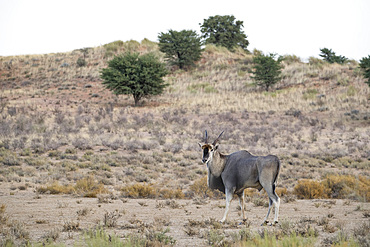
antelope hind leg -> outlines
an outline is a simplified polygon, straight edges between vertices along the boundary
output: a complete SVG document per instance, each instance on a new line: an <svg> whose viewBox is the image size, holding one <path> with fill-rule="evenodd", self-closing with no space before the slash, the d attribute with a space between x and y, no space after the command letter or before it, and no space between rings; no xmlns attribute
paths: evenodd
<svg viewBox="0 0 370 247"><path fill-rule="evenodd" d="M273 202L269 197L269 206L268 211L263 223L262 222L261 226L266 225L270 222L267 220L270 214L271 209L273 204Z"/></svg>
<svg viewBox="0 0 370 247"><path fill-rule="evenodd" d="M274 223L274 225L278 223L279 210L280 204L280 199L276 194L277 200L273 202L275 210Z"/></svg>
<svg viewBox="0 0 370 247"><path fill-rule="evenodd" d="M245 214L245 201L244 190L243 193L240 195L238 195L239 199L240 208L241 208L243 223L244 222L247 220Z"/></svg>

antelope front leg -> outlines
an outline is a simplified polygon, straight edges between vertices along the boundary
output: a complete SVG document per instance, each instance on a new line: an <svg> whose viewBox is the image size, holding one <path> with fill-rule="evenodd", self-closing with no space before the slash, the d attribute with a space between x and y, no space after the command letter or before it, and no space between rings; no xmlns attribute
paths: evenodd
<svg viewBox="0 0 370 247"><path fill-rule="evenodd" d="M227 217L228 212L229 210L230 204L233 198L233 193L231 193L226 190L225 192L226 194L226 203L225 212L223 218L219 221L222 223L224 223Z"/></svg>

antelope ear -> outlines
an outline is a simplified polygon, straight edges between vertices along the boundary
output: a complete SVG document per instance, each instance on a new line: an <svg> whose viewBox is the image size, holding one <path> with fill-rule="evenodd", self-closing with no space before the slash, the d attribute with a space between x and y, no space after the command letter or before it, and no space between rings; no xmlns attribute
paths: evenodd
<svg viewBox="0 0 370 247"><path fill-rule="evenodd" d="M202 148L202 144L200 143L197 144Z"/></svg>
<svg viewBox="0 0 370 247"><path fill-rule="evenodd" d="M215 152L218 148L219 144L216 144L213 149L214 149Z"/></svg>

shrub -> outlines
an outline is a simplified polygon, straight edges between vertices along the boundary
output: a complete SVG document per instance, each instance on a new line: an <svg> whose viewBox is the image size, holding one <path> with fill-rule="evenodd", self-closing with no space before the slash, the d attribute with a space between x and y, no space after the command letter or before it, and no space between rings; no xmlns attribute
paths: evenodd
<svg viewBox="0 0 370 247"><path fill-rule="evenodd" d="M106 212L104 215L103 222L105 227L115 227L117 226L117 222L121 215L118 211L119 210L116 210L112 212Z"/></svg>
<svg viewBox="0 0 370 247"><path fill-rule="evenodd" d="M165 199L171 199L175 198L178 199L183 199L185 196L181 189L179 188L178 188L175 190L164 188L159 191L160 196Z"/></svg>
<svg viewBox="0 0 370 247"><path fill-rule="evenodd" d="M354 96L355 96L357 92L356 88L351 85L351 86L348 87L347 92L346 91L347 96L351 96L349 97Z"/></svg>
<svg viewBox="0 0 370 247"><path fill-rule="evenodd" d="M367 78L366 84L367 83L369 87L370 85L370 55L367 57L363 57L360 61L360 67L363 71L363 74L365 78Z"/></svg>
<svg viewBox="0 0 370 247"><path fill-rule="evenodd" d="M67 221L66 221L63 226L63 231L67 232L76 231L80 230L80 226L79 222Z"/></svg>
<svg viewBox="0 0 370 247"><path fill-rule="evenodd" d="M261 206L265 206L267 207L269 205L265 198L257 197L255 197L252 201L252 202L256 208L257 207Z"/></svg>
<svg viewBox="0 0 370 247"><path fill-rule="evenodd" d="M207 82L208 83L192 84L187 87L187 90L192 93L202 92L207 93L212 93L217 92L217 89L216 89L211 85Z"/></svg>
<svg viewBox="0 0 370 247"><path fill-rule="evenodd" d="M134 51L138 50L139 46L140 48L140 43L138 41L134 40L131 40L124 42L124 46L125 50L130 51Z"/></svg>
<svg viewBox="0 0 370 247"><path fill-rule="evenodd" d="M319 94L318 90L316 89L310 89L306 90L303 94L303 99L307 100L311 100L315 99L317 94Z"/></svg>
<svg viewBox="0 0 370 247"><path fill-rule="evenodd" d="M190 192L197 196L199 196L203 198L209 197L210 198L218 198L223 194L217 190L213 190L208 187L207 181L208 177L206 176L202 178L197 180L191 185L190 186Z"/></svg>
<svg viewBox="0 0 370 247"><path fill-rule="evenodd" d="M151 185L144 183L138 183L122 188L123 196L134 198L153 198L157 196L157 192L155 188Z"/></svg>
<svg viewBox="0 0 370 247"><path fill-rule="evenodd" d="M326 187L327 191L328 197L333 198L343 199L348 198L363 201L370 201L370 179L363 176L356 177L351 175L335 175L331 174L326 176L322 183Z"/></svg>
<svg viewBox="0 0 370 247"><path fill-rule="evenodd" d="M222 245L225 241L225 236L226 235L222 234L221 230L215 230L213 229L205 233L206 234L206 238L210 246L224 246Z"/></svg>
<svg viewBox="0 0 370 247"><path fill-rule="evenodd" d="M58 194L70 194L74 192L74 190L73 186L69 185L60 185L58 181L56 181L51 184L52 185L42 186L38 188L37 187L37 192L43 194L43 193Z"/></svg>
<svg viewBox="0 0 370 247"><path fill-rule="evenodd" d="M204 49L204 52L210 54L220 53L221 54L228 54L229 52L229 50L225 47L221 46L217 46L214 44L207 44Z"/></svg>
<svg viewBox="0 0 370 247"><path fill-rule="evenodd" d="M316 67L321 68L322 68L325 63L324 61L318 58L313 57L309 57L308 62L310 63L308 64Z"/></svg>
<svg viewBox="0 0 370 247"><path fill-rule="evenodd" d="M361 246L369 246L370 244L370 233L369 235L370 229L370 224L369 222L365 222L361 225L360 225L354 229L354 233L353 234L355 238L360 245Z"/></svg>
<svg viewBox="0 0 370 247"><path fill-rule="evenodd" d="M2 152L4 153L0 154L0 164L3 164L5 166L19 166L21 165L21 161L17 156L15 153L9 152Z"/></svg>
<svg viewBox="0 0 370 247"><path fill-rule="evenodd" d="M5 215L6 207L6 205L5 204L1 204L0 209L0 223L1 225L5 225L6 224L8 220L8 216Z"/></svg>
<svg viewBox="0 0 370 247"><path fill-rule="evenodd" d="M79 136L77 137L72 141L72 145L76 148L80 149L81 150L92 149L92 146L89 139L82 137Z"/></svg>
<svg viewBox="0 0 370 247"><path fill-rule="evenodd" d="M278 195L278 196L282 197L288 195L288 193L287 188L278 187L278 188L275 189L275 190Z"/></svg>
<svg viewBox="0 0 370 247"><path fill-rule="evenodd" d="M298 181L298 183L294 188L294 194L300 199L309 199L324 198L326 197L325 188L320 182L312 180L307 179L303 179Z"/></svg>
<svg viewBox="0 0 370 247"><path fill-rule="evenodd" d="M85 59L80 57L80 59L79 57L76 63L78 67L83 67L87 65L87 63Z"/></svg>
<svg viewBox="0 0 370 247"><path fill-rule="evenodd" d="M42 240L43 239L48 243L52 243L52 242L57 240L59 238L60 234L60 230L58 229L53 229L49 231L42 236ZM45 244L44 245L45 247Z"/></svg>
<svg viewBox="0 0 370 247"><path fill-rule="evenodd" d="M325 177L321 182L312 180L303 179L298 181L298 184L294 188L294 193L298 198L303 199L331 198L340 199L345 199L347 198L362 201L368 202L370 199L370 179L366 177L362 176L356 177L352 175L338 175L330 174Z"/></svg>
<svg viewBox="0 0 370 247"><path fill-rule="evenodd" d="M259 195L256 189L250 188L246 188L244 192L246 197L251 197L251 198Z"/></svg>
<svg viewBox="0 0 370 247"><path fill-rule="evenodd" d="M75 186L74 187L75 191L85 197L96 197L98 193L99 194L104 194L108 192L107 190L102 183L98 183L92 176L88 176L90 177L83 178L77 181Z"/></svg>
<svg viewBox="0 0 370 247"><path fill-rule="evenodd" d="M120 40L116 41L115 41L104 45L104 49L105 48L107 52L117 52L119 48L123 46L124 44L124 42Z"/></svg>
<svg viewBox="0 0 370 247"><path fill-rule="evenodd" d="M284 55L283 58L284 62L289 65L295 63L300 63L302 62L300 58L301 57L299 57L295 55Z"/></svg>
<svg viewBox="0 0 370 247"><path fill-rule="evenodd" d="M96 197L98 193L99 194L103 194L108 192L102 183L97 183L93 177L89 176L90 177L83 178L77 181L75 186L69 185L60 185L58 181L55 181L53 184L37 188L37 192L39 193L62 194L69 194L76 193L80 194L85 197Z"/></svg>
<svg viewBox="0 0 370 247"><path fill-rule="evenodd" d="M10 224L10 230L9 228L10 236L11 234L13 238L14 237L18 239L24 240L28 240L30 235L28 231L26 231L25 226L26 225L22 222L14 221ZM8 244L7 246L9 246ZM11 244L10 246L12 246Z"/></svg>
<svg viewBox="0 0 370 247"><path fill-rule="evenodd" d="M141 41L141 45L146 47L148 50L153 51L151 50L156 50L158 46L158 44L157 43L150 40L146 38L145 38Z"/></svg>

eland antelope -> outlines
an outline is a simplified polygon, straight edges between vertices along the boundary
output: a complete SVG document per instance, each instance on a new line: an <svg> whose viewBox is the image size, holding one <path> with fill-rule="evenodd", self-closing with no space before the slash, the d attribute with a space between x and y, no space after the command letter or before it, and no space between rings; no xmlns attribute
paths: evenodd
<svg viewBox="0 0 370 247"><path fill-rule="evenodd" d="M242 213L243 221L246 220L244 204L244 190L247 188L265 189L269 198L269 206L267 214L262 225L268 223L267 219L271 210L273 204L275 208L274 225L278 222L280 199L275 191L276 183L280 168L280 161L275 155L261 156L255 156L244 150L239 151L226 155L221 153L217 150L219 139L223 133L223 131L212 144L208 144L208 138L207 131L205 131L205 144L198 143L203 151L202 163L206 163L208 170L208 184L209 188L219 190L226 194L226 206L224 215L220 222L225 222L234 193L239 197L239 201Z"/></svg>

